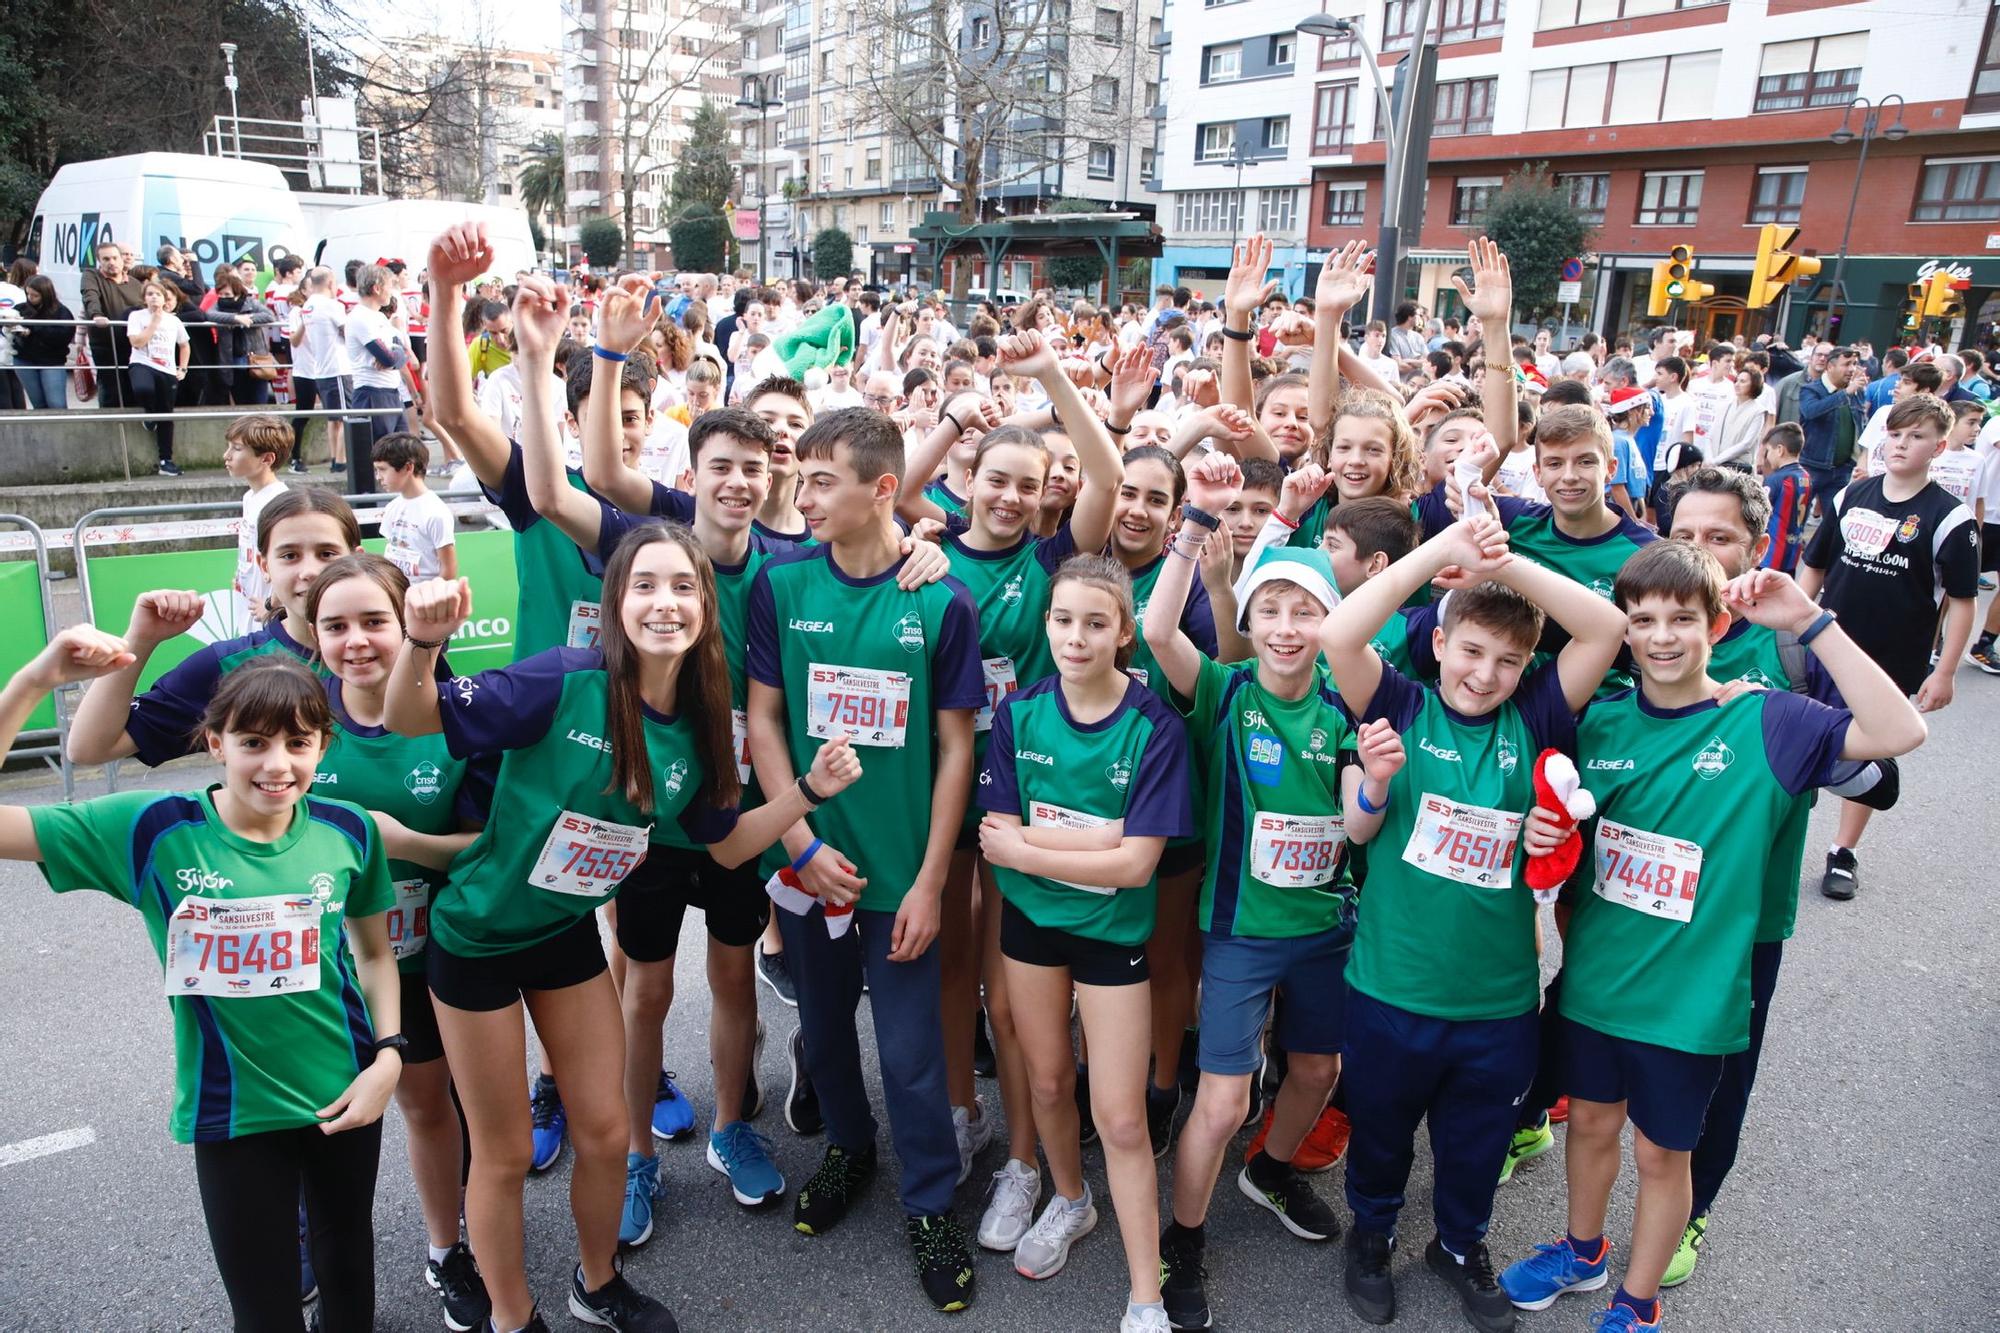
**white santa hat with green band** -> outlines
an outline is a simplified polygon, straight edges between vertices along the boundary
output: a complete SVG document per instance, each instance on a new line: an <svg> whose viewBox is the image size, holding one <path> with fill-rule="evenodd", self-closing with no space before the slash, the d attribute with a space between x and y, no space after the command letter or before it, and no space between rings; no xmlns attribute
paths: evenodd
<svg viewBox="0 0 2000 1333"><path fill-rule="evenodd" d="M1309 548L1273 547L1265 550L1246 583L1239 609L1237 628L1240 633L1247 633L1249 609L1259 587L1278 580L1294 583L1316 599L1330 612L1341 600L1335 584L1329 559L1323 551Z"/></svg>

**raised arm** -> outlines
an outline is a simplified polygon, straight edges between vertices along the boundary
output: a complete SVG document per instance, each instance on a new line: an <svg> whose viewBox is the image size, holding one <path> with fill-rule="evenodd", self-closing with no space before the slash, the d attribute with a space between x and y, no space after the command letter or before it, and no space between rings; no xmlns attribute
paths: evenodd
<svg viewBox="0 0 2000 1333"><path fill-rule="evenodd" d="M1603 682L1624 643L1627 618L1618 607L1583 584L1531 560L1515 556L1491 575L1496 581L1520 593L1558 623L1572 637L1558 655L1557 664L1565 698L1572 712L1581 712ZM1489 508L1482 508L1477 521L1499 527ZM1484 487L1474 489L1474 496L1483 495Z"/></svg>
<svg viewBox="0 0 2000 1333"><path fill-rule="evenodd" d="M135 667L136 659L122 640L85 623L61 631L38 655L17 671L0 692L0 754L8 751L39 704L63 684L98 678ZM0 804L0 860L39 861L40 849L27 808Z"/></svg>
<svg viewBox="0 0 2000 1333"><path fill-rule="evenodd" d="M432 579L411 586L405 598L405 638L384 688L384 726L399 736L412 737L440 734L442 728L435 661L443 646L471 615L472 595L469 579L450 580Z"/></svg>
<svg viewBox="0 0 2000 1333"><path fill-rule="evenodd" d="M1468 262L1474 282L1470 287L1455 272L1450 279L1470 313L1479 318L1482 328L1511 329L1512 278L1508 258L1491 239L1481 236L1468 244ZM1512 363L1497 363L1488 356L1481 385L1481 403L1483 422L1499 450L1486 477L1488 482L1497 471L1501 460L1515 449L1518 438L1518 421Z"/></svg>
<svg viewBox="0 0 2000 1333"><path fill-rule="evenodd" d="M206 599L193 591L157 590L141 594L135 603L122 644L129 659L105 672L94 672L71 721L67 739L68 754L72 764L98 764L135 755L138 747L127 726L140 677L157 646L193 628L206 610Z"/></svg>
<svg viewBox="0 0 2000 1333"><path fill-rule="evenodd" d="M1056 415L1076 449L1083 480L1069 520L1078 550L1095 550L1108 539L1117 490L1124 474L1120 452L1100 419L1062 369L1039 332L1031 331L1002 338L999 344L999 372L1031 376L1041 384Z"/></svg>
<svg viewBox="0 0 2000 1333"><path fill-rule="evenodd" d="M1260 232L1236 244L1224 295L1224 341L1220 385L1222 401L1252 411L1255 395L1250 361L1256 313L1278 288L1277 280L1266 280L1273 252L1272 243Z"/></svg>
<svg viewBox="0 0 2000 1333"><path fill-rule="evenodd" d="M553 356L566 324L570 295L566 286L556 286L541 277L524 278L516 297L514 315L522 388L521 445L524 477L531 504L539 515L553 523L585 552L596 553L601 535L602 511L598 499L570 485L564 470L555 398ZM594 428L607 422L614 432L619 428L619 375L603 372L593 376L589 415Z"/></svg>
<svg viewBox="0 0 2000 1333"><path fill-rule="evenodd" d="M649 476L624 462L621 434L622 403L621 362L599 357L588 396L588 420L583 429L583 467L586 484L624 512L644 514L652 509L653 485ZM644 345L652 324L647 307L657 298L638 275L627 276L628 289L608 288L600 301L596 345L626 357Z"/></svg>
<svg viewBox="0 0 2000 1333"><path fill-rule="evenodd" d="M1308 385L1308 423L1315 439L1322 437L1331 427L1338 401L1342 376L1341 354L1346 350L1340 334L1342 317L1368 294L1368 276L1373 266L1374 256L1361 241L1350 241L1337 251L1330 253L1318 279L1315 297L1315 333Z"/></svg>
<svg viewBox="0 0 2000 1333"><path fill-rule="evenodd" d="M967 391L953 398L939 415L939 421L923 437L921 443L907 457L905 469L906 482L899 492L896 508L898 516L911 523L927 518L943 522L946 517L944 510L924 494L925 486L944 468L951 449L960 439L967 425L978 424L982 430L993 430L1000 422L997 408L979 394Z"/></svg>
<svg viewBox="0 0 2000 1333"><path fill-rule="evenodd" d="M1169 547L1146 608L1142 632L1147 645L1159 663L1174 691L1184 699L1193 699L1204 655L1182 628L1181 622L1199 559L1216 529L1185 516ZM1217 519L1235 498L1241 487L1241 470L1232 458L1212 453L1188 468L1187 505Z"/></svg>
<svg viewBox="0 0 2000 1333"><path fill-rule="evenodd" d="M436 417L451 437L481 483L496 491L503 485L511 452L509 443L495 422L477 408L465 346L457 331L463 323L461 284L478 279L492 266L494 257L484 223L455 224L433 240L427 258L433 293L431 326L440 333L430 339L426 370Z"/></svg>

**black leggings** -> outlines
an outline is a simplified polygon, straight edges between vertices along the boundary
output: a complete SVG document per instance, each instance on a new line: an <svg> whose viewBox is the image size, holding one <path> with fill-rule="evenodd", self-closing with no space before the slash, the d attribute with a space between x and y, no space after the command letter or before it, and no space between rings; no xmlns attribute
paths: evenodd
<svg viewBox="0 0 2000 1333"><path fill-rule="evenodd" d="M143 363L131 363L129 370L135 407L147 413L170 413L174 410L179 382L172 374ZM172 461L174 423L170 420L145 422L155 437L160 461Z"/></svg>
<svg viewBox="0 0 2000 1333"><path fill-rule="evenodd" d="M370 1333L375 1310L373 1207L382 1129L379 1123L329 1136L314 1127L253 1134L223 1142L195 1144L196 1172L212 1248L233 1311L236 1333L302 1333L301 1278L297 1241L297 1217L302 1188L308 1218L310 1251L321 1294L322 1326L326 1333Z"/></svg>

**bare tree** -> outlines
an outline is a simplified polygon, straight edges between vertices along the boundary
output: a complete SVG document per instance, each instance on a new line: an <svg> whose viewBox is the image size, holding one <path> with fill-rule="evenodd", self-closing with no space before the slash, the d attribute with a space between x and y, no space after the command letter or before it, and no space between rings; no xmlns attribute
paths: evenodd
<svg viewBox="0 0 2000 1333"><path fill-rule="evenodd" d="M475 201L488 200L498 172L499 89L497 25L484 5L475 3L450 12L434 11L421 36L392 42L363 71L359 92L365 118L380 128L385 193L398 197L431 197Z"/></svg>

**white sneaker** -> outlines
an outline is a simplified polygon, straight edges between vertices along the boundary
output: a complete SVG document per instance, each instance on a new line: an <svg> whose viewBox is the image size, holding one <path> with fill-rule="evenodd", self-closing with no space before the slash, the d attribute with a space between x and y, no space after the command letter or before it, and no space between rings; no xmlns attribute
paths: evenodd
<svg viewBox="0 0 2000 1333"><path fill-rule="evenodd" d="M988 1205L981 1220L977 1237L981 1247L1000 1252L1013 1252L1034 1220L1034 1211L1040 1195L1040 1178L1038 1169L1011 1157L1002 1169L993 1173Z"/></svg>
<svg viewBox="0 0 2000 1333"><path fill-rule="evenodd" d="M1057 1194L1051 1198L1038 1219L1015 1248L1015 1266L1018 1273L1032 1279L1046 1279L1062 1271L1072 1244L1096 1227L1098 1216L1087 1185L1083 1200L1073 1203Z"/></svg>
<svg viewBox="0 0 2000 1333"><path fill-rule="evenodd" d="M1155 1306L1143 1308L1135 1313L1129 1306L1121 1319L1118 1333L1172 1333L1172 1325L1163 1308Z"/></svg>
<svg viewBox="0 0 2000 1333"><path fill-rule="evenodd" d="M962 1185L970 1174L974 1158L991 1143L994 1132L993 1121L986 1113L982 1099L975 1096L974 1104L979 1113L978 1120L973 1120L966 1108L955 1106L951 1112L960 1165L957 1183Z"/></svg>

